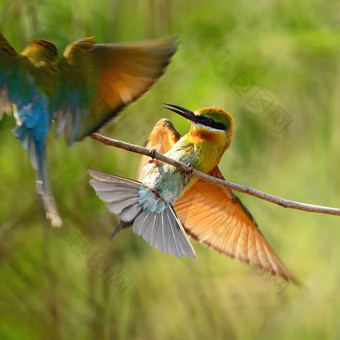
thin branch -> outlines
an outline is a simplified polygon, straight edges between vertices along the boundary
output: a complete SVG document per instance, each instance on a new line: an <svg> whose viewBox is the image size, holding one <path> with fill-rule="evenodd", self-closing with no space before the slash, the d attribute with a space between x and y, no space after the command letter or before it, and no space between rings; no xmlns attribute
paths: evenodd
<svg viewBox="0 0 340 340"><path fill-rule="evenodd" d="M151 157L160 161L170 164L183 171L190 173L190 172L199 178L207 182L218 184L242 193L247 194L272 203L282 206L282 207L310 212L326 214L340 216L340 208L335 208L315 205L298 202L285 199L265 193L250 187L234 183L211 176L197 170L189 165L169 158L154 150L151 150L146 148L121 141L108 138L94 132L90 137L106 145L112 146L136 153Z"/></svg>

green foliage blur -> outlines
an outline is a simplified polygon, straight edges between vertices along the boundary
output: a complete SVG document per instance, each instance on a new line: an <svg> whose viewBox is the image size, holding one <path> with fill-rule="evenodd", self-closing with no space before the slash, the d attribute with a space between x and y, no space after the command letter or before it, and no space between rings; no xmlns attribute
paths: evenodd
<svg viewBox="0 0 340 340"><path fill-rule="evenodd" d="M97 198L88 183L87 166L134 179L139 160L138 155L105 146L89 138L71 148L50 134L48 144L48 166L56 199L64 224L61 230L52 230L41 218L35 192L34 174L27 155L11 132L15 124L14 118L6 116L0 123L1 202L0 207L0 339L336 339L340 338L340 246L340 218L284 209L251 197L239 195L255 217L265 237L287 266L305 284L303 288L294 287L195 243L197 258L179 260L159 252L129 230L122 232L112 241L108 238L118 221ZM152 90L106 125L100 132L110 137L143 145L153 125L162 117L170 118L181 133L187 133L190 124L161 107L163 102L178 104L192 110L213 105L225 108L234 116L236 128L233 144L221 161L221 170L228 180L247 185L283 197L303 202L340 207L340 3L334 0L313 1L233 1L89 0L0 0L0 30L19 52L34 38L44 38L55 42L61 54L68 43L86 36L95 36L98 43L140 40L166 36L177 36L180 41L179 49L165 74Z"/></svg>

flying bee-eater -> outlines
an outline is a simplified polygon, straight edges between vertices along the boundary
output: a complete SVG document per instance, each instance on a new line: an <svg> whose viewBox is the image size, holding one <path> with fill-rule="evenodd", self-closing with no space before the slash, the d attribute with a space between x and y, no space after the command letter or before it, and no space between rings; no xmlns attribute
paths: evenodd
<svg viewBox="0 0 340 340"><path fill-rule="evenodd" d="M79 40L72 43L66 48L62 58L58 61L58 50L52 42L42 39L33 40L21 53L17 53L0 32L0 120L4 112L9 113L13 110L17 123L13 132L27 151L36 174L37 192L47 217L53 226L60 226L62 222L53 195L46 167L46 137L53 121L55 121L55 134L57 138L63 133L69 146L96 131L128 104L136 100L152 86L163 73L176 49L176 40L167 39L133 43L111 44L95 44L92 37Z"/></svg>
<svg viewBox="0 0 340 340"><path fill-rule="evenodd" d="M121 222L113 234L131 225L134 232L164 253L169 253L179 258L183 255L196 257L187 235L219 252L247 263L261 270L265 270L286 280L298 283L271 248L261 233L253 216L232 191L223 186L202 181L190 173L182 171L168 164L155 160L147 161L145 156L141 162L144 168L140 167L139 176L140 181L130 180L91 169L87 169L92 178L90 182L98 197L106 203L109 210L119 216ZM221 157L231 144L234 127L233 117L223 109L215 107L204 108L193 112L177 105L167 104L167 108L187 118L191 123L191 131L182 137L167 119L162 119L154 127L148 139L147 148L153 148L171 158L186 163L203 172L222 179L224 178L218 168Z"/></svg>

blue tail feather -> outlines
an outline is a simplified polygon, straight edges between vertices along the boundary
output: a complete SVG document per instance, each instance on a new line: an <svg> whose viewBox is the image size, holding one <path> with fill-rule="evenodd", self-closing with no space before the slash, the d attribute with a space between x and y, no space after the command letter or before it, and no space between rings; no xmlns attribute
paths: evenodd
<svg viewBox="0 0 340 340"><path fill-rule="evenodd" d="M34 108L34 112L31 105L26 105L28 106L21 107L17 114L17 125L13 131L14 136L19 139L23 148L28 151L31 163L36 175L36 183L38 195L43 207L44 207L46 218L50 220L53 226L58 227L62 225L62 221L58 212L51 187L46 166L45 145L46 136L48 131L49 125L48 117L44 116L45 111Z"/></svg>
<svg viewBox="0 0 340 340"><path fill-rule="evenodd" d="M36 183L38 195L41 201L45 211L46 218L50 220L52 225L55 227L59 227L63 224L57 208L50 183L49 177L46 165L45 146L37 144L34 140L30 139L29 144L29 155L36 174Z"/></svg>

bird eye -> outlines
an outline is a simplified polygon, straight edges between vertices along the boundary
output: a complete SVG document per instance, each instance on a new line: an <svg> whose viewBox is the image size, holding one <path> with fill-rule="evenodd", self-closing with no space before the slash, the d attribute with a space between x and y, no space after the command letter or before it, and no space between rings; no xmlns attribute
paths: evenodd
<svg viewBox="0 0 340 340"><path fill-rule="evenodd" d="M210 118L207 118L206 121L207 124L211 125L213 122L214 121Z"/></svg>

